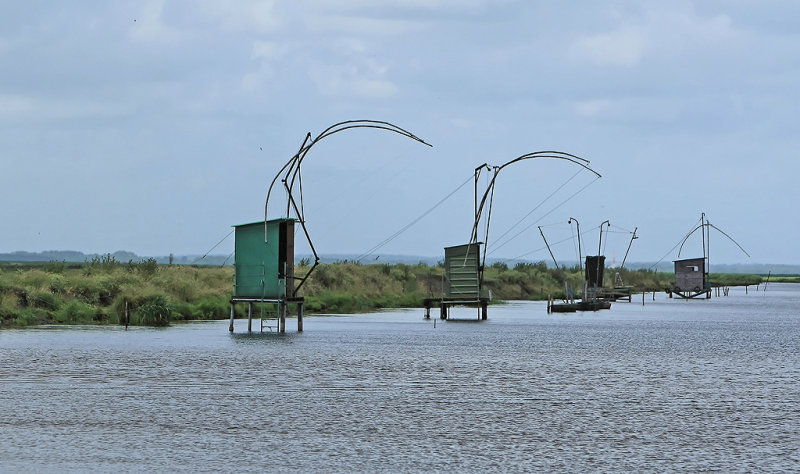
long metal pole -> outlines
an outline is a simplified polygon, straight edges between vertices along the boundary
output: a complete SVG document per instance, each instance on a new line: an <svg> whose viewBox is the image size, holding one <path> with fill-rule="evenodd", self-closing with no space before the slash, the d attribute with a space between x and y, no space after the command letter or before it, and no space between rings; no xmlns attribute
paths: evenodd
<svg viewBox="0 0 800 474"><path fill-rule="evenodd" d="M600 240L598 248L597 260L596 269L596 278L600 279L601 252L602 238L603 228L603 224L610 226L610 222L607 220L602 222L600 226ZM602 286L602 282L597 281L595 287L597 287L599 282L599 286Z"/></svg>
<svg viewBox="0 0 800 474"><path fill-rule="evenodd" d="M580 229L579 227L579 223L577 219L570 217L568 224L571 224L572 221L575 221L577 230L577 236L579 255L579 267L581 271L583 270L582 263L581 239Z"/></svg>
<svg viewBox="0 0 800 474"><path fill-rule="evenodd" d="M543 233L541 226L538 226L539 229L543 239L550 254L554 262L556 270L560 269L559 268L559 265L558 265L556 260Z"/></svg>
<svg viewBox="0 0 800 474"><path fill-rule="evenodd" d="M702 242L703 254L704 260L707 260L706 245L706 239L705 218L705 214L701 212L701 230Z"/></svg>
<svg viewBox="0 0 800 474"><path fill-rule="evenodd" d="M620 268L624 268L625 262L627 258L627 256L632 245L633 240L637 239L636 233L638 229L638 227L636 227L633 232L633 233L632 237L630 241L624 257L621 265Z"/></svg>

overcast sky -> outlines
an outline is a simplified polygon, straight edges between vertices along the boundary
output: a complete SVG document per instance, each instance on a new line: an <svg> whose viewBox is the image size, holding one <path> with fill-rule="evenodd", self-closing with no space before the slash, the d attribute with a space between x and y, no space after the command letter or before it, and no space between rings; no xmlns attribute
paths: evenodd
<svg viewBox="0 0 800 474"><path fill-rule="evenodd" d="M633 228L639 228L629 258L635 262L677 258L676 244L698 223L702 212L750 253L750 259L721 233L711 233L711 263L800 263L796 243L800 231L799 140L800 112L800 1L471 1L451 0L235 1L4 1L0 2L0 251L80 250L86 252L133 251L140 255L203 254L229 233L231 225L262 220L267 186L309 132L314 136L335 122L357 119L387 120L432 143L433 149L393 133L352 129L319 142L303 164L304 207L313 241L320 254L363 253L425 213L448 194L452 196L374 254L443 255L442 247L467 243L473 220L473 169L484 162L495 166L532 151L559 150L587 158L601 179L564 160L531 160L507 167L498 175L488 246L491 257L549 259L537 226L541 226L559 261L570 264L577 259L568 219L576 217L585 233L582 245L596 254L601 221L613 224L602 251L620 262ZM703 255L699 239L687 242L681 257ZM276 216L285 211L285 195L277 193L269 210ZM226 255L234 249L232 236L212 252Z"/></svg>

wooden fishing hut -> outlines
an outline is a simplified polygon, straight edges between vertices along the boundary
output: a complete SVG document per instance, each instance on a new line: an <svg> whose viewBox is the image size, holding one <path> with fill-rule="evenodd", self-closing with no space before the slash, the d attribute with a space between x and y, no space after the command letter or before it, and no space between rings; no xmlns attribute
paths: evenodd
<svg viewBox="0 0 800 474"><path fill-rule="evenodd" d="M674 262L675 285L671 292L682 298L694 298L704 296L708 299L711 298L711 289L709 279L709 275L706 268L706 257L700 257L672 261Z"/></svg>
<svg viewBox="0 0 800 474"><path fill-rule="evenodd" d="M424 298L425 318L430 318L430 310L433 305L440 305L440 319L448 319L450 307L458 305L480 307L479 319L486 320L488 303L491 298L491 292L483 289L483 271L485 267L490 223L495 184L500 171L513 164L532 159L556 159L570 162L592 172L598 179L602 176L588 166L589 161L572 154L556 151L539 151L522 155L499 166L490 166L487 162L474 169L474 219L469 243L445 248L445 274L446 282L444 295L439 298ZM480 178L483 171L493 173L480 200L478 190ZM484 227L484 241L479 243L479 228L483 221Z"/></svg>
<svg viewBox="0 0 800 474"><path fill-rule="evenodd" d="M741 245L726 233L709 222L706 218L705 213L701 213L700 224L687 234L681 242L678 254L679 258L685 243L697 230L701 230L703 257L674 260L675 282L673 288L666 289L670 297L674 295L684 299L691 299L704 296L707 300L711 298L711 283L709 278L710 268L710 228L716 229L736 245L745 255L750 256Z"/></svg>
<svg viewBox="0 0 800 474"><path fill-rule="evenodd" d="M390 131L429 146L432 146L410 132L388 122L371 120L348 120L329 126L314 139L309 131L297 153L290 158L277 173L268 187L264 210L264 221L234 226L235 232L234 294L231 299L230 332L234 331L235 305L242 302L248 303L248 331L252 331L252 312L254 303L260 303L262 332L270 315L276 315L278 331L285 334L285 322L289 304L297 305L298 331L303 331L303 310L304 298L297 295L300 289L318 265L320 260L310 236L306 223L303 201L301 168L303 162L312 148L323 139L339 132L356 129L368 129ZM300 227L314 257L312 264L303 277L296 277L294 273L295 224ZM279 180L286 193L285 217L270 220L267 217L272 189ZM274 309L265 316L264 305L271 305Z"/></svg>
<svg viewBox="0 0 800 474"><path fill-rule="evenodd" d="M235 307L236 303L248 303L248 331L252 331L252 324L254 304L259 303L261 327L262 332L272 318L277 320L277 328L280 333L285 333L286 319L289 304L297 307L297 331L303 331L303 312L304 298L296 296L294 269L294 239L296 218L281 218L234 226L235 244L234 271L234 293L231 299L230 332L234 331Z"/></svg>
<svg viewBox="0 0 800 474"><path fill-rule="evenodd" d="M605 255L587 256L585 258L585 284L590 293L597 293L598 289L602 289L604 285L605 261Z"/></svg>
<svg viewBox="0 0 800 474"><path fill-rule="evenodd" d="M463 306L480 308L480 320L487 320L488 303L491 298L490 292L486 291L482 288L483 277L483 267L480 262L482 242L472 243L444 248L445 258L444 264L445 270L445 292L442 298L426 298L423 303L425 308L425 318L430 320L430 308L437 304L440 309L440 319L448 319L451 306Z"/></svg>

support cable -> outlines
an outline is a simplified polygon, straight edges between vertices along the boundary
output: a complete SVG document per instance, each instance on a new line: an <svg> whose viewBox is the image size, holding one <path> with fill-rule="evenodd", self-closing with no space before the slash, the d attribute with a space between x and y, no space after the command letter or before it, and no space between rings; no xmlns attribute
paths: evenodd
<svg viewBox="0 0 800 474"><path fill-rule="evenodd" d="M465 181L426 211L398 230L359 256L354 260L359 261L373 254L378 250L389 243L424 218L460 190L473 179L473 175L470 175Z"/></svg>
<svg viewBox="0 0 800 474"><path fill-rule="evenodd" d="M547 249L547 247L543 247L530 251L515 257L511 260L517 260L534 253ZM573 237L568 237L561 240L553 242L549 247L554 247L559 244L567 242L573 239ZM581 232L580 235L586 234L598 229L598 227L594 227L587 230Z"/></svg>
<svg viewBox="0 0 800 474"><path fill-rule="evenodd" d="M496 239L500 241L509 233L543 205L563 188L583 171L581 167L580 169L545 198L524 216L520 219L501 235Z"/></svg>
<svg viewBox="0 0 800 474"><path fill-rule="evenodd" d="M210 252L212 251L226 240L230 235L234 233L235 228L234 230L232 230L216 244L210 249L201 257L200 257L191 263L191 265L193 265L202 260L209 255Z"/></svg>
<svg viewBox="0 0 800 474"><path fill-rule="evenodd" d="M683 245L683 242L696 231L698 227L696 227L691 230L677 243L655 263L648 268L653 269L661 262L678 247ZM702 219L701 222L702 225Z"/></svg>
<svg viewBox="0 0 800 474"><path fill-rule="evenodd" d="M496 247L490 252L491 255L507 244L535 225L542 219L554 212L587 188L599 179L596 177L595 179L585 185L577 191L564 200L562 201L553 208L540 217L538 220L530 224Z"/></svg>

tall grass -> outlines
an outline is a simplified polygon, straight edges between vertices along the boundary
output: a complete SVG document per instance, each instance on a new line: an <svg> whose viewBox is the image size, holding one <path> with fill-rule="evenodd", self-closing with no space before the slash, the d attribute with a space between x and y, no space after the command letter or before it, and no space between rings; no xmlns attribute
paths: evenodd
<svg viewBox="0 0 800 474"><path fill-rule="evenodd" d="M106 255L80 265L55 262L17 267L0 265L0 318L4 327L43 324L118 324L124 320L126 307L132 324L160 326L173 321L203 319L224 319L228 317L233 286L233 269L229 267L203 267L159 265L153 260L121 263ZM362 265L350 262L319 265L301 291L308 312L342 313L374 310L384 308L420 306L424 298L443 296L443 267L422 265ZM553 270L541 262L517 264L512 268L505 264L496 264L485 268L484 285L498 300L562 298L565 292L565 284L580 293L584 276L580 268ZM606 269L606 287L616 282L635 287L636 291L656 291L672 287L673 274L642 270L634 271ZM712 275L711 283L726 286L760 283L763 278L757 275ZM308 265L298 265L294 272L300 277L308 272ZM237 316L245 316L246 307L236 307Z"/></svg>

